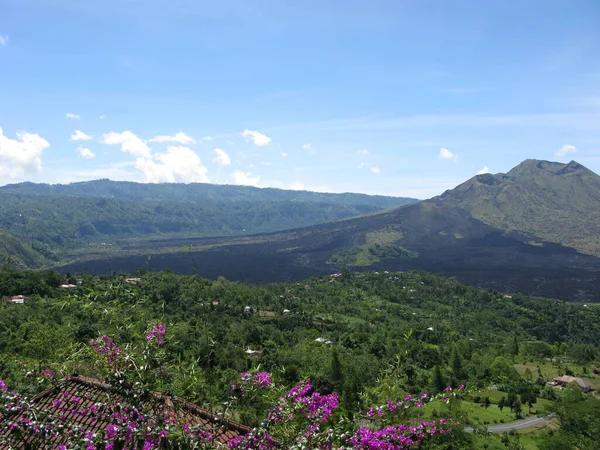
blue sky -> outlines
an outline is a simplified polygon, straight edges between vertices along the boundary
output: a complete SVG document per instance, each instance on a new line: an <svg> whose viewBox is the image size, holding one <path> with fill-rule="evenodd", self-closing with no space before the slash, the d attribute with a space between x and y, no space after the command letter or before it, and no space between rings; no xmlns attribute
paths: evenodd
<svg viewBox="0 0 600 450"><path fill-rule="evenodd" d="M600 3L596 0L551 1L303 0L218 0L2 0L0 10L0 184L26 181L61 183L101 178L154 182L195 181L343 192L348 191L429 198L482 171L505 172L525 159L576 160L600 174Z"/></svg>

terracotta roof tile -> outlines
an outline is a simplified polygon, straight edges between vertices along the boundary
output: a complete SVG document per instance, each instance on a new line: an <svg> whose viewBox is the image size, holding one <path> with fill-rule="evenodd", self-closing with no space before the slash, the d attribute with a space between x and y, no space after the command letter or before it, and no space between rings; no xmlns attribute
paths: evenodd
<svg viewBox="0 0 600 450"><path fill-rule="evenodd" d="M79 426L87 431L94 433L104 430L112 421L110 417L102 417L98 418L88 415L79 413L98 403L114 405L121 403L123 397L118 391L107 384L97 380L84 377L76 376L65 380L55 387L46 390L31 399L31 403L35 404L38 409L56 418L61 418L70 424ZM160 400L156 402L149 399L142 400L143 405L152 409L156 412L156 404L160 410L166 406L176 418L178 423L187 424L191 426L200 425L203 430L211 433L216 441L225 443L239 435L243 435L252 430L248 427L233 421L219 417L209 411L178 397L173 397L158 393L151 392L152 400ZM0 450L16 449L54 449L63 442L63 437L51 438L35 435L22 436L18 438L11 435L10 431L3 433L7 421L18 422L22 415L15 415L10 417L0 417Z"/></svg>

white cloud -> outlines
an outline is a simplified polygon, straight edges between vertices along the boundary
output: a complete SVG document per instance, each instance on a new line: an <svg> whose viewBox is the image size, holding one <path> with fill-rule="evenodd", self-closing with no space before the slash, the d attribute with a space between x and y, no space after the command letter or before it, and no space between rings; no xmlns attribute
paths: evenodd
<svg viewBox="0 0 600 450"><path fill-rule="evenodd" d="M272 162L268 161L262 161L261 164L265 166L271 166L272 164Z"/></svg>
<svg viewBox="0 0 600 450"><path fill-rule="evenodd" d="M201 164L201 161L197 154L188 147L169 146L166 153L155 153L153 159L138 157L135 163L135 167L143 173L146 181L154 183L169 182L177 182L181 183L196 182L210 182L207 172L207 168Z"/></svg>
<svg viewBox="0 0 600 450"><path fill-rule="evenodd" d="M78 114L70 113L66 113L65 116L66 118L74 120L79 120L81 118Z"/></svg>
<svg viewBox="0 0 600 450"><path fill-rule="evenodd" d="M96 156L89 148L79 147L78 146L77 151L82 158L87 159L94 159Z"/></svg>
<svg viewBox="0 0 600 450"><path fill-rule="evenodd" d="M452 160L456 161L458 157L458 154L454 154L451 152L446 148L441 148L438 154L438 158L443 159Z"/></svg>
<svg viewBox="0 0 600 450"><path fill-rule="evenodd" d="M358 167L361 169L365 167L368 167L370 164L366 162L361 162Z"/></svg>
<svg viewBox="0 0 600 450"><path fill-rule="evenodd" d="M242 136L245 137L248 142L252 142L256 145L260 147L268 145L272 140L270 137L259 132L246 129L242 132Z"/></svg>
<svg viewBox="0 0 600 450"><path fill-rule="evenodd" d="M216 148L212 151L214 152L216 156L212 161L220 165L230 165L231 163L231 159L227 153L223 150L218 148Z"/></svg>
<svg viewBox="0 0 600 450"><path fill-rule="evenodd" d="M141 139L130 131L125 131L121 133L111 132L103 135L101 142L111 145L120 144L122 152L127 152L134 156L150 159L152 158L151 151L146 142Z"/></svg>
<svg viewBox="0 0 600 450"><path fill-rule="evenodd" d="M201 139L204 141L210 141L214 140L214 137L210 136L205 136Z"/></svg>
<svg viewBox="0 0 600 450"><path fill-rule="evenodd" d="M285 152L281 152L281 156L284 158L285 158L289 155Z"/></svg>
<svg viewBox="0 0 600 450"><path fill-rule="evenodd" d="M305 185L297 181L294 181L296 182L290 184L290 189L293 190L306 190L306 189Z"/></svg>
<svg viewBox="0 0 600 450"><path fill-rule="evenodd" d="M378 167L375 166L370 168L371 172L375 173L376 174L377 174L381 173L381 169Z"/></svg>
<svg viewBox="0 0 600 450"><path fill-rule="evenodd" d="M3 47L7 45L9 40L8 36L0 34L0 47Z"/></svg>
<svg viewBox="0 0 600 450"><path fill-rule="evenodd" d="M107 117L105 115L101 115L100 114L99 119L103 120Z"/></svg>
<svg viewBox="0 0 600 450"><path fill-rule="evenodd" d="M172 142L182 144L195 144L197 140L187 135L183 132L177 132L174 136L164 135L157 136L149 140L148 142L155 142L159 143Z"/></svg>
<svg viewBox="0 0 600 450"><path fill-rule="evenodd" d="M5 176L12 177L24 174L31 174L40 172L42 168L41 156L44 150L50 146L49 142L44 139L37 134L32 134L24 132L20 132L16 133L17 139L14 140L4 136L2 128L0 128L0 179Z"/></svg>
<svg viewBox="0 0 600 450"><path fill-rule="evenodd" d="M565 144L556 151L554 156L557 158L563 158L568 155L568 154L577 152L577 148L574 146L569 144Z"/></svg>
<svg viewBox="0 0 600 450"><path fill-rule="evenodd" d="M235 184L242 185L254 186L256 187L260 186L260 176L254 176L248 172L243 172L238 170L232 174L232 178Z"/></svg>
<svg viewBox="0 0 600 450"><path fill-rule="evenodd" d="M75 130L72 135L70 139L72 141L83 141L92 140L93 138L92 136L88 135L83 132L79 130Z"/></svg>
<svg viewBox="0 0 600 450"><path fill-rule="evenodd" d="M358 149L358 154L364 155L367 156L371 154L371 152L367 149L360 149L359 151Z"/></svg>
<svg viewBox="0 0 600 450"><path fill-rule="evenodd" d="M308 150L309 150L310 154L316 154L316 149L314 145L310 143L307 143L302 146L303 149Z"/></svg>
<svg viewBox="0 0 600 450"><path fill-rule="evenodd" d="M482 168L482 169L477 172L477 175L487 174L490 173L490 170L488 166L487 165Z"/></svg>

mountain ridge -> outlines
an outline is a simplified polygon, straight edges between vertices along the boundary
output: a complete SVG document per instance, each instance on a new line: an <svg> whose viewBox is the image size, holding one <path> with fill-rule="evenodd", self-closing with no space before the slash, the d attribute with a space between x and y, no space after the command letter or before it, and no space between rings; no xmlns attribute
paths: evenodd
<svg viewBox="0 0 600 450"><path fill-rule="evenodd" d="M157 251L156 269L169 268L186 273L191 272L190 256L196 257L199 275L211 277L225 276L236 280L266 282L294 279L341 270L345 266L361 270L402 270L419 269L446 276L454 276L464 283L505 291L589 301L600 298L600 243L596 240L600 233L595 218L600 212L600 177L576 162L565 164L545 161L527 160L505 174L478 175L432 199L363 216L255 237L201 240L193 242L197 250L186 256L165 241ZM62 269L103 272L112 264L123 270L135 270L142 267L142 251L150 248L126 249L113 260L90 255Z"/></svg>

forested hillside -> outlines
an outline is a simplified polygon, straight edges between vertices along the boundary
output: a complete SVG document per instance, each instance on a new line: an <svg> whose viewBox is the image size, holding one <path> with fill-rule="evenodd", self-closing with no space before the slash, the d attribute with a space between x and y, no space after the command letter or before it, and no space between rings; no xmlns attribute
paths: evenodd
<svg viewBox="0 0 600 450"><path fill-rule="evenodd" d="M169 201L146 201L142 202L79 197L0 194L0 226L24 240L45 245L58 251L90 243L111 242L117 239L131 237L141 238L157 235L177 235L185 234L197 236L248 234L286 229L331 221L356 215L378 211L377 207L366 205L355 206L344 204L316 203L286 201L282 202L255 203L238 201L221 203L213 201L200 203Z"/></svg>
<svg viewBox="0 0 600 450"><path fill-rule="evenodd" d="M240 383L238 373L259 368L270 373L276 383L289 388L308 376L317 391L340 394L340 415L414 394L442 392L446 386L479 385L479 391L447 406L442 403L417 411L417 418L451 414L465 424L477 427L511 422L518 417L554 409L565 422L593 399L588 396L563 398L560 391L545 386L556 375L571 374L585 378L597 387L600 378L591 371L599 362L600 308L472 289L451 280L420 272L345 274L313 278L300 283L259 286L231 282L221 278L215 281L169 273L142 273L129 285L122 277L68 276L39 272L19 272L5 266L0 275L0 296L27 295L25 304L0 303L0 379L29 393L37 389L25 378L25 371L50 369L60 377L72 373L102 377L86 349L88 340L104 334L134 351L153 322L166 324L164 360L151 388L169 391L216 410L231 396L231 385ZM553 449L552 442L581 442L586 449L600 430L570 423L552 436L544 429L531 436L507 436L508 442L522 441L529 448ZM240 404L231 416L252 426L264 417L266 405L258 400ZM499 436L459 434L462 448L506 448ZM56 288L67 281L78 286L67 291Z"/></svg>
<svg viewBox="0 0 600 450"><path fill-rule="evenodd" d="M19 245L29 245L44 256L32 253L26 258L16 258L28 267L39 267L45 261L60 261L68 249L85 248L90 244L109 245L120 239L132 238L139 240L155 238L245 235L289 229L327 222L379 211L383 209L417 201L413 199L355 194L332 194L207 184L146 184L100 180L66 185L53 185L25 183L0 187L0 226L20 241Z"/></svg>
<svg viewBox="0 0 600 450"><path fill-rule="evenodd" d="M415 202L413 198L347 193L339 194L269 188L258 188L249 186L227 185L220 185L204 183L163 183L159 184L147 183L121 182L104 179L100 180L73 183L65 185L59 184L44 184L28 183L12 184L0 187L0 192L49 196L57 195L62 196L105 198L124 200L144 201L195 202L215 202L219 203L236 202L268 203L277 202L293 202L326 203L360 206L369 205L378 209L383 209Z"/></svg>

